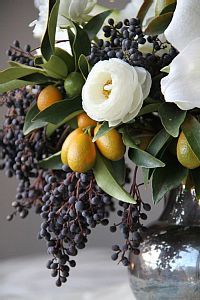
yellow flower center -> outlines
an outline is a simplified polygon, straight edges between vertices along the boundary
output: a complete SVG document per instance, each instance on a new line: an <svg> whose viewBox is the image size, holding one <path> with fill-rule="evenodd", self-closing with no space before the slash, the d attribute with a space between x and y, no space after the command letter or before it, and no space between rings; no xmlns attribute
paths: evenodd
<svg viewBox="0 0 200 300"><path fill-rule="evenodd" d="M103 89L103 95L105 96L106 100L108 99L112 90L112 80L109 80L104 84Z"/></svg>

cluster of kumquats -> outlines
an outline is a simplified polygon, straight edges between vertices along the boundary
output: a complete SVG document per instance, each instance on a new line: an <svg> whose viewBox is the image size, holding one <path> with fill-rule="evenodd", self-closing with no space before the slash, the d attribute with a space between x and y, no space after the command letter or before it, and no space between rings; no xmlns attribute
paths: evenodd
<svg viewBox="0 0 200 300"><path fill-rule="evenodd" d="M90 118L87 114L83 112L77 116L77 120L78 128L72 131L67 137L63 144L61 151L61 157L63 164L68 165L70 169L76 172L83 173L89 171L94 166L96 158L96 154L97 148L103 156L112 161L116 161L121 159L125 153L125 146L123 142L121 134L115 129L111 130L100 137L94 143L92 140L94 135L96 135L101 126L100 124ZM37 104L40 111L45 109L58 101L62 100L62 95L59 89L53 85L49 85L41 91L38 97Z"/></svg>

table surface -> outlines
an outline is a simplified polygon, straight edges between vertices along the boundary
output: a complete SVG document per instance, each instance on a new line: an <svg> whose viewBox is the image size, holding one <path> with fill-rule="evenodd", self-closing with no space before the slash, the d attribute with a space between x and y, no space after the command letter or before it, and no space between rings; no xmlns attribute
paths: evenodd
<svg viewBox="0 0 200 300"><path fill-rule="evenodd" d="M109 249L92 249L90 250L82 250L79 255L76 268L71 271L71 276L69 277L69 281L60 288L55 287L55 278L51 278L49 269L48 271L45 266L48 256L27 257L10 259L4 261L0 260L0 300L36 300L40 299L45 300L101 300L134 300L129 284L128 276L126 268L111 261Z"/></svg>

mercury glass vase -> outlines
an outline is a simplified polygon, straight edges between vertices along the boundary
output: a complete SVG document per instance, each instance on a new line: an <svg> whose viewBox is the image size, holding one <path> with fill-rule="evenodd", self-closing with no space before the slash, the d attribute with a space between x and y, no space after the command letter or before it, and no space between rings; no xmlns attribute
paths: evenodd
<svg viewBox="0 0 200 300"><path fill-rule="evenodd" d="M141 247L141 254L137 256L130 252L130 266L129 271L132 290L137 300L170 300L174 299L189 300L200 300L200 203L197 198L194 189L188 191L182 186L172 191L171 191L168 198L166 207L158 222L151 225L144 241Z"/></svg>

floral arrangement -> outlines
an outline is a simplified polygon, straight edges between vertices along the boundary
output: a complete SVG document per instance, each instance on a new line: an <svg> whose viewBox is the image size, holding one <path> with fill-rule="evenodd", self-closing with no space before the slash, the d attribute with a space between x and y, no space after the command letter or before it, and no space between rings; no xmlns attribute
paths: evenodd
<svg viewBox="0 0 200 300"><path fill-rule="evenodd" d="M119 202L120 208L116 210L119 221L110 225L110 232L121 231L124 239L123 245L112 245L112 259L120 261L125 266L129 265L128 252L133 251L137 256L146 228L143 223L151 206L143 201L140 194L140 187L151 183L153 203L157 203L171 190L184 182L187 188L195 187L196 195L200 196L200 117L199 84L200 75L198 70L200 41L199 20L200 2L196 0L156 0L132 1L124 11L116 12L97 6L96 0L55 0L43 1L35 1L40 11L39 20L33 22L35 36L39 37L43 36L40 47L35 52L29 45L22 49L18 41L7 51L10 58L8 69L0 71L0 82L1 104L8 107L0 137L0 143L2 151L2 168L8 177L16 176L19 181L15 200L12 204L14 211L7 218L11 221L15 215L25 218L32 207L41 215L42 221L38 238L46 240L48 252L52 257L46 265L56 279L56 285L60 286L67 281L70 269L76 265L74 258L80 249L85 248L91 230L100 224L108 225L110 212L115 210L115 203ZM144 178L142 184L137 181L137 168L141 168ZM131 175L126 162L133 163L134 170ZM131 183L129 192L125 187L125 183ZM139 7L136 17L134 5Z"/></svg>

